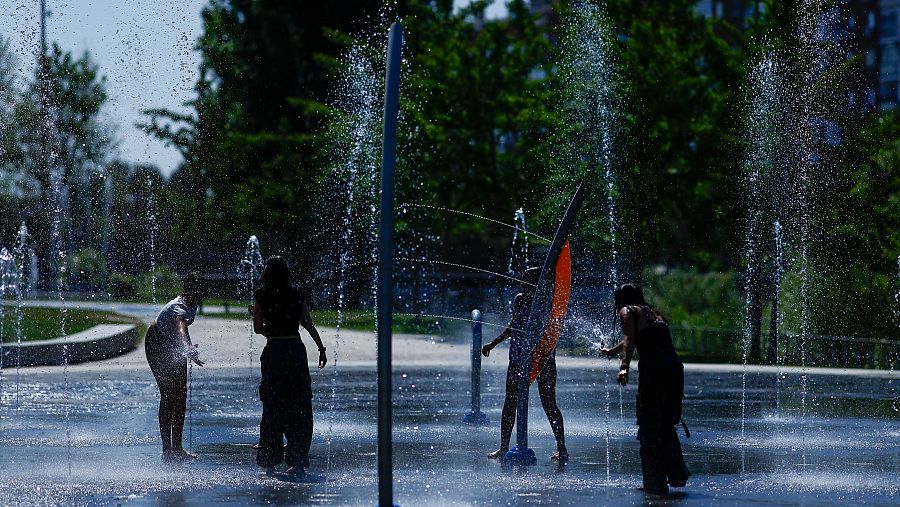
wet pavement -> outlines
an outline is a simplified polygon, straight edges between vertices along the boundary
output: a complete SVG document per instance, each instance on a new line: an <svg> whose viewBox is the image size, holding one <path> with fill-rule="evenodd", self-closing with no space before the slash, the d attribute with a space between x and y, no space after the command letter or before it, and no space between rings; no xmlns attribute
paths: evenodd
<svg viewBox="0 0 900 507"><path fill-rule="evenodd" d="M535 392L532 396L530 443L538 455L538 465L527 469L509 469L483 456L497 446L504 370L491 363L483 375L483 407L493 425L475 429L461 423L469 402L469 369L463 366L400 367L395 370L394 455L396 503L402 506L437 505L596 505L683 504L687 505L900 504L900 428L896 376L810 375L805 396L799 374L793 371L778 382L771 372L750 372L747 377L747 400L742 437L741 372L711 368L686 373L685 417L693 434L689 440L679 428L691 477L688 486L661 500L640 493L640 468L633 416L635 387L617 388L609 363L597 361L596 366L561 366L558 399L564 414L571 463L560 469L548 460L555 444ZM314 372L315 426L310 475L298 480L259 475L253 453L261 407L255 396L256 372L249 368L193 368L191 416L184 434L199 459L189 465L165 465L160 462L156 421L157 391L148 370L23 373L16 393L15 372L4 371L0 412L0 505L130 505L251 504L376 505L377 499L374 367L344 366Z"/></svg>

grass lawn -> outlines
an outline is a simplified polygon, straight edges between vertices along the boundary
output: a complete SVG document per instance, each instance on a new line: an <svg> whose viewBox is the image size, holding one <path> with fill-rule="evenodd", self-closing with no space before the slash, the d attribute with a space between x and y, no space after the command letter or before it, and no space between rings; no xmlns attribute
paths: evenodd
<svg viewBox="0 0 900 507"><path fill-rule="evenodd" d="M438 335L446 333L448 325L454 324L446 321L438 323L439 319L394 314L393 319L393 324L392 328L394 332ZM356 330L375 331L375 316L373 312L364 310L343 310L341 328ZM312 310L311 315L315 324L330 327L336 327L338 314L337 310ZM239 319L245 320L249 318L246 311L236 312L228 313L204 313L203 315L209 317Z"/></svg>
<svg viewBox="0 0 900 507"><path fill-rule="evenodd" d="M216 298L206 298L204 301L204 305L209 306L225 306L226 302L230 308L234 311L241 308L246 309L250 302L249 300L228 299Z"/></svg>
<svg viewBox="0 0 900 507"><path fill-rule="evenodd" d="M22 320L22 341L43 340L61 337L60 328L61 309L52 308L31 308L25 307L23 311ZM108 312L76 309L67 309L65 316L65 329L67 334L73 334L90 328L99 324L117 323L138 324L138 320ZM16 329L17 317L17 309L13 306L4 305L3 309L2 332L3 341L7 343L13 343L17 341ZM137 330L139 336L143 337L143 327Z"/></svg>

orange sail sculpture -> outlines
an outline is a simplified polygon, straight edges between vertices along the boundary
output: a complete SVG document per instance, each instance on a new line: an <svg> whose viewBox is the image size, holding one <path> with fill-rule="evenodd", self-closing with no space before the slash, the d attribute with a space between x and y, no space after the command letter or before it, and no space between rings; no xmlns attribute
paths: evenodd
<svg viewBox="0 0 900 507"><path fill-rule="evenodd" d="M518 365L520 378L517 389L518 393L516 413L517 445L515 450L510 450L505 457L504 461L533 466L536 462L534 451L528 448L528 393L530 385L538 376L554 351L562 331L570 297L572 277L571 254L567 238L571 227L585 197L585 189L583 181L578 186L561 220L546 256L536 288L525 329L523 346L526 353Z"/></svg>
<svg viewBox="0 0 900 507"><path fill-rule="evenodd" d="M571 291L571 280L572 276L571 257L568 240L563 246L555 265L552 301L549 318L541 339L533 353L529 376L529 384L534 382L543 368L548 358L556 346L563 328Z"/></svg>

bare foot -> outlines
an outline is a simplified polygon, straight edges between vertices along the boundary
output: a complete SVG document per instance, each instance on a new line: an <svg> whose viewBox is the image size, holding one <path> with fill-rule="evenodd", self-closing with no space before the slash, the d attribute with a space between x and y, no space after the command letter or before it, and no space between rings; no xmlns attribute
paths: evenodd
<svg viewBox="0 0 900 507"><path fill-rule="evenodd" d="M488 454L487 457L490 459L499 459L503 458L508 451L508 448L505 448L501 447L495 451Z"/></svg>
<svg viewBox="0 0 900 507"><path fill-rule="evenodd" d="M197 456L189 453L182 448L173 449L172 453L175 459L183 461L197 459Z"/></svg>
<svg viewBox="0 0 900 507"><path fill-rule="evenodd" d="M568 462L569 458L567 451L558 451L552 455L551 454L550 460L560 464L564 464Z"/></svg>

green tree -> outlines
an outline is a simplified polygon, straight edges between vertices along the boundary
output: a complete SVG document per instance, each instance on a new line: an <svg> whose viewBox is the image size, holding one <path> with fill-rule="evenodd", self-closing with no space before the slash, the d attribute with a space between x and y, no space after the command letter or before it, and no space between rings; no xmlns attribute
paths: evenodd
<svg viewBox="0 0 900 507"><path fill-rule="evenodd" d="M23 187L19 172L23 155L18 142L18 130L15 118L15 109L23 94L15 82L15 73L18 62L16 56L11 50L7 39L0 37L0 182L0 243L8 245L18 227L20 218L19 212L24 206L28 189Z"/></svg>
<svg viewBox="0 0 900 507"><path fill-rule="evenodd" d="M762 129L745 134L758 144L767 144L771 156L758 166L761 196L748 195L745 214L757 210L760 223L756 231L754 257L746 260L755 276L749 283L753 355L757 355L763 299L770 297L773 305L772 326L778 322L770 274L774 269L772 223L777 219L783 228L787 274L782 290L780 313L788 330L799 331L802 317L806 317L810 333L872 335L852 321L856 311L867 311L875 328L892 329L887 292L887 288L895 260L855 246L860 238L870 233L865 227L891 226L890 214L875 214L876 202L890 202L890 176L879 189L867 186L874 153L884 154L891 152L892 120L881 118L871 124L845 101L849 84L856 80L863 64L860 57L847 59L839 41L831 40L820 25L832 3L827 1L802 2L794 0L783 2L765 2L751 21L748 42L748 75L759 62L770 64L774 80L768 84L768 92L778 98L765 109L769 117ZM770 355L775 352L776 333L770 334ZM872 310L861 310L873 301L882 301ZM800 286L805 287L806 301L800 301ZM885 230L886 242L893 236ZM751 90L758 95L765 90Z"/></svg>
<svg viewBox="0 0 900 507"><path fill-rule="evenodd" d="M6 175L21 158L21 154L16 141L16 133L14 115L16 104L21 98L21 92L15 82L15 75L17 63L16 55L11 51L8 39L0 37L0 169ZM9 191L9 188L4 188L3 191Z"/></svg>
<svg viewBox="0 0 900 507"><path fill-rule="evenodd" d="M106 260L108 271L134 275L149 271L154 263L158 264L169 257L171 247L166 235L165 228L171 219L171 211L168 206L172 205L165 180L163 180L157 167L149 165L132 164L116 161L108 166L108 208L105 218L109 232L101 252ZM152 243L154 251L149 248Z"/></svg>
<svg viewBox="0 0 900 507"><path fill-rule="evenodd" d="M98 177L114 145L107 128L100 121L99 114L107 98L105 79L87 52L77 58L54 42L46 55L40 58L35 76L12 107L14 126L14 142L8 135L4 138L15 147L6 153L16 161L14 165L6 165L10 181L15 183L16 189L13 193L22 205L16 214L16 221L25 221L31 230L39 257L50 260L52 210L59 209L61 247L68 251L96 245L102 233L93 219L95 206L102 206L97 189ZM51 266L44 263L44 280L49 280Z"/></svg>
<svg viewBox="0 0 900 507"><path fill-rule="evenodd" d="M815 300L813 307L816 331L828 334L900 337L900 329L895 321L895 313L900 311L892 297L900 288L900 275L897 262L900 257L900 118L896 112L873 114L859 129L847 129L847 139L841 147L843 164L833 166L834 170L829 172L828 200L821 206L824 210L819 222L821 233L815 236Z"/></svg>
<svg viewBox="0 0 900 507"><path fill-rule="evenodd" d="M621 237L624 253L640 267L652 262L662 262L705 270L733 266L738 203L741 184L736 158L740 146L736 140L740 125L738 91L742 80L741 37L737 31L722 22L705 18L697 12L693 0L661 1L647 0L642 2L614 1L608 3L610 23L619 30L619 59L626 90L620 140L619 201L624 229ZM716 32L728 33L731 42Z"/></svg>
<svg viewBox="0 0 900 507"><path fill-rule="evenodd" d="M408 2L403 23L407 34L408 78L403 85L403 114L410 137L401 163L406 174L417 173L418 177L408 176L398 198L403 202L424 203L510 222L517 208L534 209L537 205L545 162L539 149L551 124L548 79L550 68L551 39L548 25L542 24L523 1L508 1L509 16L503 19L485 19L486 1L473 2L463 9L455 12L451 1L437 2ZM465 259L479 265L491 263L491 255L508 247L510 233L485 222L446 214L434 214L418 227L429 227L441 238L440 258ZM477 251L469 251L468 244L481 244Z"/></svg>
<svg viewBox="0 0 900 507"><path fill-rule="evenodd" d="M375 1L302 3L271 0L212 0L202 12L204 32L196 44L201 56L200 72L196 86L197 98L188 104L194 113L183 115L163 110L148 110L147 130L179 148L185 161L172 178L173 204L178 221L173 231L188 248L235 249L250 233L259 235L269 251L308 246L303 240L315 231L316 185L323 172L316 160L319 134L324 124L322 101L327 97L331 83L328 67L318 56L336 49L324 35L324 29L350 30L366 14L377 10ZM196 227L197 219L205 225L201 231Z"/></svg>

